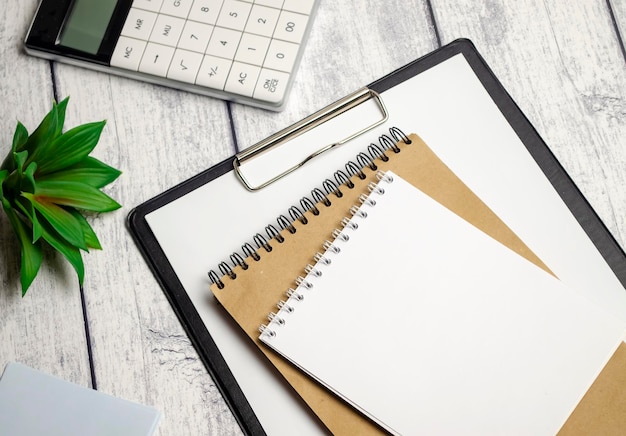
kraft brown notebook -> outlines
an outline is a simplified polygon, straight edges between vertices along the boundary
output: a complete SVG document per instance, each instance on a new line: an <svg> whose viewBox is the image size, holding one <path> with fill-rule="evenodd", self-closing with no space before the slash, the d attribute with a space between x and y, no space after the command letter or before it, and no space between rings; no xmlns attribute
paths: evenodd
<svg viewBox="0 0 626 436"><path fill-rule="evenodd" d="M357 175L352 176L348 182L339 187L340 197L334 194L328 195L329 207L322 201L316 205L317 215L311 210L305 212L302 218L293 222L293 228L283 230L278 238L269 242L270 252L260 249L255 255L261 256L258 261L251 257L245 260L245 266L239 266L222 278L221 287L216 284L210 288L220 302L333 434L384 434L383 430L287 363L283 359L261 344L258 338L258 327L265 322L267 314L274 310L276 303L288 288L294 287L293 279L302 273L303 266L314 262L310 253L322 252L324 241L332 239L333 230L341 227L341 220L349 214L349 209L358 202L360 196L368 192L368 184L376 181L377 172L392 170L434 199L495 239L543 269L550 272L540 259L443 163L417 135L411 134L408 143L401 141L386 151L384 157L376 159L372 165L363 167L362 179Z"/></svg>

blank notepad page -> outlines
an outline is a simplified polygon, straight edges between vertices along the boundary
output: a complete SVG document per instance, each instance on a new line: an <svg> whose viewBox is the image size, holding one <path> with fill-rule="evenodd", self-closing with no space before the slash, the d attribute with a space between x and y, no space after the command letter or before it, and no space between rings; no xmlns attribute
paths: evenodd
<svg viewBox="0 0 626 436"><path fill-rule="evenodd" d="M624 326L569 289L558 280L506 248L389 171L369 198L324 255L330 263L319 262L261 334L261 340L393 434L556 434L624 337Z"/></svg>

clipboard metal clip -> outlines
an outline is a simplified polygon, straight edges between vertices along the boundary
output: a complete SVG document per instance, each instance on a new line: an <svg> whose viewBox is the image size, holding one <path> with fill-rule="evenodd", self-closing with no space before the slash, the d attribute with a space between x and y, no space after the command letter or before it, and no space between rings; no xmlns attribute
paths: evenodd
<svg viewBox="0 0 626 436"><path fill-rule="evenodd" d="M380 95L375 91L365 87L322 109L235 155L233 167L238 178L249 191L257 191L277 181L298 169L314 158L357 137L387 121L388 113ZM325 146L307 156L300 162L272 178L256 186L252 186L242 172L241 166L244 161L273 148L279 146L300 135L349 110L361 104L373 98L380 111L382 116L379 120L339 141Z"/></svg>

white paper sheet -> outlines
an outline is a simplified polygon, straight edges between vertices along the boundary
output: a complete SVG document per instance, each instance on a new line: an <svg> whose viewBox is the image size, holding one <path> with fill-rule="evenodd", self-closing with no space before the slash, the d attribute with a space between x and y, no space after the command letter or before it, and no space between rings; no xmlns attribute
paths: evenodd
<svg viewBox="0 0 626 436"><path fill-rule="evenodd" d="M335 239L334 246L341 251L328 250L325 255L331 264L318 263L315 268L320 275L311 273L305 277L307 286L301 285L262 334L260 339L393 433L407 435L493 435L512 434L555 435L623 339L626 324L608 315L576 292L465 221L393 173L393 182L380 182L385 194L372 193L375 205L363 204L364 219L357 214L351 221L359 226L354 230L347 226L343 233L349 240Z"/></svg>

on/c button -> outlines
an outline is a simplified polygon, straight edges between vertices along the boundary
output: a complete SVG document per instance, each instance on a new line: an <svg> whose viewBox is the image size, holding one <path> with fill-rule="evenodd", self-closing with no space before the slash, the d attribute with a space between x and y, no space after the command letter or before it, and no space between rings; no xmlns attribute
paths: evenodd
<svg viewBox="0 0 626 436"><path fill-rule="evenodd" d="M289 83L290 75L286 73L268 69L262 69L254 94L254 98L272 103L282 103L285 96L288 83Z"/></svg>

